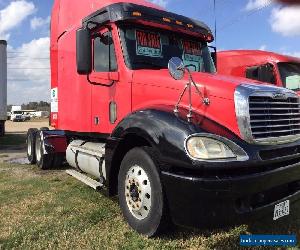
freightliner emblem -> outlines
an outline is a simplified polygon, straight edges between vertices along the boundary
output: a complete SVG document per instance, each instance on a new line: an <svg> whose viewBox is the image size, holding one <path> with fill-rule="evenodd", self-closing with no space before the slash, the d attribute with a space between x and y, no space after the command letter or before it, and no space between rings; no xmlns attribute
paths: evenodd
<svg viewBox="0 0 300 250"><path fill-rule="evenodd" d="M287 99L287 96L283 93L274 93L272 97L274 99Z"/></svg>

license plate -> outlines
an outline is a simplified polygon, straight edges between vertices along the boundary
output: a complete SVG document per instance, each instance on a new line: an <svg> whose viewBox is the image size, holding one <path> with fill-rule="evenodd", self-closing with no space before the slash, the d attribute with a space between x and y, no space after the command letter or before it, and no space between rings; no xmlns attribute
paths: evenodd
<svg viewBox="0 0 300 250"><path fill-rule="evenodd" d="M289 215L289 212L290 204L289 200L287 200L285 201L275 205L274 211L274 215L273 220L276 220L282 217Z"/></svg>

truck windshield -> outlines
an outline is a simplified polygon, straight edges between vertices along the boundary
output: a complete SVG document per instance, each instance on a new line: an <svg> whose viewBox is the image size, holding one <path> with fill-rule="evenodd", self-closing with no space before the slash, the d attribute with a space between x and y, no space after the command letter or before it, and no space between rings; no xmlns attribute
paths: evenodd
<svg viewBox="0 0 300 250"><path fill-rule="evenodd" d="M216 69L206 42L204 42L194 37L190 37L182 34L159 29L154 29L143 26L137 27L121 26L121 32L122 46L126 63L129 68L134 70L143 69L167 69L169 60L173 57L180 57L188 68L192 71L200 72L215 73Z"/></svg>
<svg viewBox="0 0 300 250"><path fill-rule="evenodd" d="M278 66L280 74L282 80L283 86L289 89L296 91L300 90L300 63L278 63Z"/></svg>

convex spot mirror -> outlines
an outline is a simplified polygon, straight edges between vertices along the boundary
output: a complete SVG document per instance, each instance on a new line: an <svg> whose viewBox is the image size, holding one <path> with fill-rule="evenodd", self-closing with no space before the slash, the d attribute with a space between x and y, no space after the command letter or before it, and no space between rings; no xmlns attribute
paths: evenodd
<svg viewBox="0 0 300 250"><path fill-rule="evenodd" d="M174 57L169 60L168 67L170 75L176 80L181 80L184 76L185 69L183 61L179 58L178 57Z"/></svg>
<svg viewBox="0 0 300 250"><path fill-rule="evenodd" d="M77 71L78 73L83 75L85 74L89 74L92 70L92 56L91 37L90 30L86 28L81 29L77 30L76 35L76 53Z"/></svg>

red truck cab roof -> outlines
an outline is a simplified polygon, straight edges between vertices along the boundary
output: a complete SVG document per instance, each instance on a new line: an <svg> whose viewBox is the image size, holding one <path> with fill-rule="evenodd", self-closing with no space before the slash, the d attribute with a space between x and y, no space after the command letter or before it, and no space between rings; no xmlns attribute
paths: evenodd
<svg viewBox="0 0 300 250"><path fill-rule="evenodd" d="M114 16L111 14L118 11L118 8L114 7L122 4L125 11L130 11L130 7L134 6L144 8L143 10L147 10L149 8L153 10L158 10L162 11L162 14L166 14L164 21L170 25L173 21L170 15L172 13L164 11L164 9L157 5L147 1L143 0L109 0L101 1L89 0L85 0L84 4L79 0L55 0L52 12L51 27L52 28L51 33L52 42L58 39L66 32L72 29L77 26L78 27L83 23L81 22L90 18L94 15L98 15L102 12L108 11L109 19L110 22L119 21L118 16ZM208 26L203 23L180 15L176 15L178 19L176 21L177 25L187 26L192 30L196 31L194 26L201 26L203 30L207 30L209 34L208 40L213 41L213 36ZM183 23L180 19L184 19L184 21L188 21L191 23ZM112 6L115 5L113 8L109 9L109 6ZM64 13L60 17L60 13ZM139 14L138 10L136 14ZM108 8L108 10L104 8Z"/></svg>
<svg viewBox="0 0 300 250"><path fill-rule="evenodd" d="M218 73L228 75L239 77L243 77L275 85L281 87L286 87L299 93L299 90L296 77L300 75L300 58L280 54L272 52L257 50L232 50L228 51L221 51L217 53ZM294 77L291 84L291 77Z"/></svg>
<svg viewBox="0 0 300 250"><path fill-rule="evenodd" d="M267 51L257 50L230 50L226 51L222 51L218 52L217 57L218 55L218 63L222 63L223 60L229 61L232 63L239 65L255 65L262 64L270 62L276 63L281 62L300 62L300 59L295 57L289 56Z"/></svg>
<svg viewBox="0 0 300 250"><path fill-rule="evenodd" d="M57 40L62 34L76 25L81 25L82 20L86 17L92 13L107 6L117 3L134 3L138 5L141 5L160 10L163 8L150 2L142 0L105 0L101 1L89 0L85 0L84 3L80 0L55 0L54 3L52 12L52 36L51 36L53 40ZM63 17L58 14L63 12Z"/></svg>

